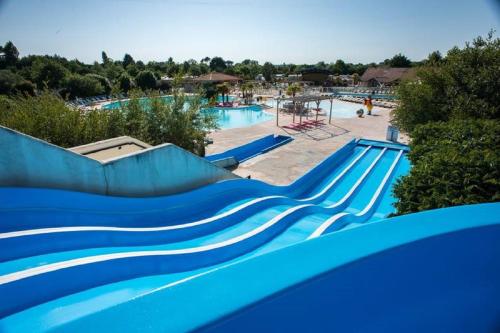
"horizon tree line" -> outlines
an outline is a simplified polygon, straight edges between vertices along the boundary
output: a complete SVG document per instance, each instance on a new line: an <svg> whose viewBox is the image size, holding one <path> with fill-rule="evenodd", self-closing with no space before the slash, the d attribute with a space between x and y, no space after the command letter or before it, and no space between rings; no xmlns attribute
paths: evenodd
<svg viewBox="0 0 500 333"><path fill-rule="evenodd" d="M71 60L57 55L29 55L20 57L18 48L9 40L5 45L0 47L0 94L11 95L20 93L33 95L37 91L45 89L56 91L65 98L85 97L122 92L126 93L135 87L145 91L165 87L157 84L163 76L174 77L180 75L198 76L212 72L220 72L241 77L245 80L253 80L258 74L262 74L267 82L272 82L275 74L296 74L306 69L315 68L330 70L333 74L356 74L360 76L368 67L380 65L407 67L418 65L421 63L411 62L405 55L399 54L378 64L347 63L340 59L335 62L328 63L321 61L315 64L273 64L267 61L261 65L257 60L246 59L240 62L235 62L223 58L219 56L203 58L199 61L192 59L181 62L175 62L171 56L165 61L150 61L146 63L140 60L136 60L127 52L121 60L115 60L109 57L105 51L101 51L101 62L96 61L91 64L87 64L76 59Z"/></svg>

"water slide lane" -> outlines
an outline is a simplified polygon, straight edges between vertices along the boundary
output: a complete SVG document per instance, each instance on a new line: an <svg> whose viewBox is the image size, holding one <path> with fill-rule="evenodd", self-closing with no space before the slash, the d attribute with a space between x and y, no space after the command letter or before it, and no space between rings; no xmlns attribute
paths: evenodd
<svg viewBox="0 0 500 333"><path fill-rule="evenodd" d="M365 194L361 194L355 197L353 201L354 204L346 211L334 215L328 219L315 230L308 238L315 238L320 236L325 233L338 230L344 227L348 223L358 223L363 222L370 218L377 206L383 196L384 191L388 190L391 183L394 179L394 173L404 153L401 149L393 159L388 170L381 170L379 174L383 174L383 178L378 182L374 179L366 185L374 191Z"/></svg>
<svg viewBox="0 0 500 333"><path fill-rule="evenodd" d="M10 247L12 251L0 253L0 262L27 256L67 250L105 246L119 246L161 244L190 239L213 233L245 220L254 213L263 211L268 208L273 210L273 206L285 203L291 204L312 203L317 202L336 188L337 183L347 178L357 177L358 174L377 149L367 147L360 150L355 150L355 154L349 158L334 171L323 189L318 189L314 195L295 201L290 200L286 197L272 196L256 199L226 212L210 218L194 222L162 227L146 228L89 227L64 227L26 230L0 234L0 246Z"/></svg>
<svg viewBox="0 0 500 333"><path fill-rule="evenodd" d="M253 229L298 204L311 203L305 198L303 202L293 202L293 204L272 206L266 209L258 210L241 220L236 224L230 225L203 236L179 242L154 246L130 247L114 247L96 248L85 250L58 252L42 255L35 255L21 259L8 261L0 264L0 274L6 274L32 267L88 256L94 255L143 250L149 250L154 251L194 247L226 240ZM361 154L348 163L331 183L335 184L336 179L340 179L349 178L352 183L374 163L376 158L381 155L381 150L379 149L370 154ZM21 250L26 252L30 249L39 250L41 246L53 244L55 242L29 242L30 238L22 237L17 237L18 241L21 242L16 248L19 254ZM102 240L107 244L112 244L114 240L104 233L105 238ZM320 199L319 194L327 196L328 192L320 191L313 196L307 199L313 198ZM73 245L70 237L66 240L71 244L63 244L55 243L60 247L66 246L69 247ZM157 232L152 232L150 237L154 237ZM133 233L129 233L131 237L136 237ZM95 241L95 236L89 239ZM345 191L349 191L349 188L344 188ZM331 191L336 187L330 187ZM90 237L84 237L85 241ZM353 170L348 172L343 172L347 170ZM10 252L9 256L14 256Z"/></svg>
<svg viewBox="0 0 500 333"><path fill-rule="evenodd" d="M66 296L34 307L5 318L5 326L14 327L23 323L23 318L31 318L31 327L53 327L94 312L94 311L115 305L126 301L132 298L152 292L157 288L173 286L180 280L206 273L206 269L201 268L194 271L184 272L166 275L150 276L109 284ZM311 214L299 220L282 233L263 246L238 258L208 269L212 270L246 258L262 254L304 239L308 235L308 230L313 229L330 215L324 214ZM60 308L57 314L51 314L50 309Z"/></svg>
<svg viewBox="0 0 500 333"><path fill-rule="evenodd" d="M387 217L387 216L395 211L394 203L396 202L396 198L393 196L392 187L393 186L389 186L384 192L381 199L370 218L365 222L370 222L382 219ZM411 166L409 161L406 155L402 155L401 159L396 168L392 177L392 184L394 184L396 179L398 179L402 176L406 175L409 171Z"/></svg>
<svg viewBox="0 0 500 333"><path fill-rule="evenodd" d="M204 247L213 250L218 250L218 247L223 248L231 244L241 245L245 241L254 241L261 237L265 239L264 243L278 234L289 224L293 222L292 216L295 212L307 206L313 206L309 205L296 206L285 211L259 227L250 231L245 234L227 240L217 244L212 244ZM82 264L101 264L111 258L110 255L101 254L92 258L86 258L74 259L63 262L59 262L36 268L31 268L21 272L13 273L3 276L2 285L19 282L23 282L28 277L37 279L38 278L43 279L46 273L61 273L65 271L80 268ZM116 253L111 255L113 260L128 260L139 257L146 256L151 259L156 255L162 256L165 255L182 255L205 251L207 249L199 250L202 245L195 248L178 250L157 250L158 253L151 255L153 251L135 251L130 257L131 253ZM216 255L218 261L213 262L213 258L206 261L202 259L199 265L208 265L233 258L249 251L242 246L241 252L235 251L230 254L226 252L226 256ZM89 287L97 285L104 282L88 281L81 281L80 283ZM185 266L181 265L180 270L187 269L193 269L197 266L193 264ZM70 291L68 290L58 290L58 295L61 296ZM40 299L54 297L54 295L38 295ZM77 286L73 285L73 289L67 286L70 290L77 291L75 288L81 288L81 285ZM130 272L121 272L128 273L127 278L131 278L135 275ZM168 267L168 271L175 272L177 268L170 267ZM248 223L243 223L237 226L246 225L252 225ZM251 246L259 246L259 242ZM102 257L106 257L104 260L100 261ZM16 275L16 278L8 280ZM267 229L270 231L260 232ZM243 231L239 229L238 234ZM280 228L270 228L275 226ZM227 243L222 246L225 241ZM106 278L111 278L107 275ZM21 279L15 279L21 277Z"/></svg>

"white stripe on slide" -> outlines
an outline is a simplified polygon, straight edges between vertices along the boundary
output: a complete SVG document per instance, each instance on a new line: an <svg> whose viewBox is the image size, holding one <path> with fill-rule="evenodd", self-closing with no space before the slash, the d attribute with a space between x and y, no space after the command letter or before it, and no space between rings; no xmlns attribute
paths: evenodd
<svg viewBox="0 0 500 333"><path fill-rule="evenodd" d="M262 232L276 224L289 215L304 208L314 206L313 204L303 204L291 208L279 214L270 220L258 227L246 233L222 242L184 249L148 251L140 251L116 253L79 258L32 268L0 276L0 285L9 283L34 276L68 268L82 265L112 260L127 258L151 256L163 256L189 254L203 252L213 250L238 243L254 236ZM376 160L378 160L384 151L379 154Z"/></svg>
<svg viewBox="0 0 500 333"><path fill-rule="evenodd" d="M24 236L40 234L63 232L86 231L123 231L136 232L159 231L173 230L187 228L212 222L225 217L254 204L274 198L285 198L282 196L268 196L255 199L231 209L223 213L201 220L188 223L168 226L156 227L105 227L107 226L99 227L91 226L69 227L62 227L46 228L26 230L4 233L0 234L0 239Z"/></svg>
<svg viewBox="0 0 500 333"><path fill-rule="evenodd" d="M232 245L250 238L262 232L276 224L282 219L298 210L308 206L314 206L311 204L304 204L292 208L286 211L281 213L260 226L246 233L219 243L210 244L197 247L182 249L168 250L146 251L125 252L92 256L74 259L32 268L0 276L0 285L11 283L16 281L34 276L77 266L118 259L151 256L162 256L190 254L208 251Z"/></svg>
<svg viewBox="0 0 500 333"><path fill-rule="evenodd" d="M356 217L360 217L366 214L373 206L380 195L384 187L396 166L401 157L403 153L403 150L400 150L397 156L391 165L389 169L385 175L382 181L375 192L370 201L361 212L355 214ZM347 215L350 215L350 213L339 213L328 219L315 230L308 238L309 239L318 237L324 233L330 226L341 218Z"/></svg>
<svg viewBox="0 0 500 333"><path fill-rule="evenodd" d="M334 208L339 206L346 202L351 196L354 192L361 184L375 166L385 152L386 152L387 148L384 148L377 156L367 169L365 171L362 175L350 189L348 193L340 200L334 204L327 207L328 208Z"/></svg>
<svg viewBox="0 0 500 333"><path fill-rule="evenodd" d="M267 196L252 200L248 202L235 207L223 213L201 220L188 223L168 226L156 227L128 227L86 226L64 227L42 228L38 229L24 230L4 233L0 233L0 239L4 239L45 234L71 232L94 232L99 231L122 232L153 232L174 230L188 228L210 223L226 217L255 204L265 201L278 198L288 198L285 196ZM319 193L311 197L298 200L300 202L305 202L313 200L319 197L336 184L369 150L372 146L368 146L331 182Z"/></svg>

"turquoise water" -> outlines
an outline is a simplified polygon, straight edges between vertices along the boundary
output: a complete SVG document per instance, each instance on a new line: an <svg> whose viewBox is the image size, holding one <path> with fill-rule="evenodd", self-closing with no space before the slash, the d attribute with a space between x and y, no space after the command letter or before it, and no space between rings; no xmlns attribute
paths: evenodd
<svg viewBox="0 0 500 333"><path fill-rule="evenodd" d="M218 125L220 129L225 129L247 127L272 119L274 115L264 112L262 107L255 105L250 106L232 108L228 107L221 108L219 107L206 108L202 109L202 112L212 113L216 115L218 120ZM112 102L103 106L103 109L113 109L120 108L121 103L127 103L127 101L115 101L117 102ZM164 96L160 97L169 103L172 99L172 96ZM230 101L234 100L234 96L229 96ZM148 99L144 97L143 102L147 103ZM217 99L219 103L221 100L220 95ZM184 107L188 107L188 103L186 103Z"/></svg>
<svg viewBox="0 0 500 333"><path fill-rule="evenodd" d="M366 114L366 109L360 104L345 102L334 99L332 109L332 118L350 118L357 117L356 111L362 108L364 109ZM324 100L320 102L320 107L323 113L329 114L330 108L330 100ZM266 102L267 105L274 107L276 107L276 101L269 98ZM310 102L309 107L312 108L316 108L316 102ZM373 114L375 114L380 110L375 106L372 111Z"/></svg>
<svg viewBox="0 0 500 333"><path fill-rule="evenodd" d="M208 112L216 114L218 119L218 124L221 129L238 128L245 127L257 124L274 118L272 114L267 113L263 111L262 107L256 105L252 106L243 107L235 108L215 108L204 109L203 112Z"/></svg>

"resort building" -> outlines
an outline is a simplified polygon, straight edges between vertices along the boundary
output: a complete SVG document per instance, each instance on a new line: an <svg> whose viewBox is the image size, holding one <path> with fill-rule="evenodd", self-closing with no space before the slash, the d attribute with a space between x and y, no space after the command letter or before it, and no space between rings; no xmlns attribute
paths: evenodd
<svg viewBox="0 0 500 333"><path fill-rule="evenodd" d="M231 83L238 83L244 81L239 77L230 75L222 73L217 72L213 72L208 74L200 76L194 79L195 82L202 83L222 83L226 82Z"/></svg>
<svg viewBox="0 0 500 333"><path fill-rule="evenodd" d="M364 73L361 77L360 85L363 86L373 87L392 86L397 85L401 80L406 79L414 78L416 74L414 68L402 68L380 67L369 67Z"/></svg>
<svg viewBox="0 0 500 333"><path fill-rule="evenodd" d="M308 69L305 69L301 71L303 81L309 81L313 83L315 85L324 85L327 80L332 73L328 70L324 69L312 68Z"/></svg>

